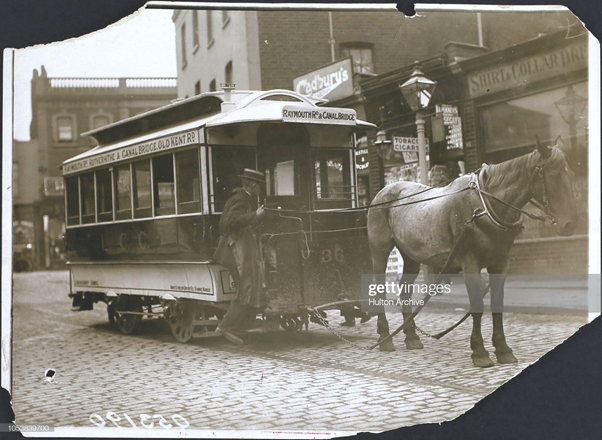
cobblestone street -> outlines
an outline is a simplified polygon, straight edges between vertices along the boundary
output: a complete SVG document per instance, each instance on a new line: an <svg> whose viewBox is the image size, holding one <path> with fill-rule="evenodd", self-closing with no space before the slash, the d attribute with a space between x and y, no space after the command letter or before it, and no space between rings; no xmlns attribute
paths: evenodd
<svg viewBox="0 0 602 440"><path fill-rule="evenodd" d="M106 429L118 425L124 428L153 426L154 431L171 425L173 430L188 424L187 430L323 431L331 435L351 431L383 431L419 423L438 422L455 418L575 332L587 320L585 315L549 315L505 314L505 328L508 341L520 363L479 369L472 366L469 343L471 321L467 321L440 341L422 337L424 350L407 351L401 337L396 339L397 352L365 351L341 340L322 327L311 323L309 332L254 334L245 335L246 345L238 347L221 338L194 340L188 344L179 344L173 338L166 323L160 320L143 320L138 335L125 336L108 323L105 304L99 303L92 312L69 312L68 272L18 274L14 275L13 379L12 398L18 423L51 423L59 427L94 427L104 424ZM331 311L329 319L341 334L358 346L366 347L376 341L376 318L352 328L338 327L341 318ZM461 316L456 313L424 313L416 321L426 332L435 332L448 327ZM487 349L493 354L491 343L491 315L485 315L483 332ZM55 383L48 383L43 376L48 367L57 371ZM400 325L401 314L390 315L391 328Z"/></svg>

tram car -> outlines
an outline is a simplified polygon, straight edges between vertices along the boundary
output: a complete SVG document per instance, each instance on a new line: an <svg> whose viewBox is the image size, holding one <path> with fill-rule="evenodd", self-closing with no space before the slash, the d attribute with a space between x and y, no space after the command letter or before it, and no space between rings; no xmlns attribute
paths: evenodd
<svg viewBox="0 0 602 440"><path fill-rule="evenodd" d="M361 273L371 273L365 210L353 210L359 205L354 150L356 136L376 127L356 118L355 110L320 106L323 102L287 90L243 91L224 85L221 91L205 93L84 133L96 139L98 146L61 164L65 183L66 243L73 311L90 310L98 302L106 302L109 319L126 335L135 331L142 317L164 317L177 341L186 342L192 338L212 336L237 291L229 270L211 260L219 238L219 217L234 188L239 187L243 168L259 169L266 174L266 189L261 201L267 212L260 228L270 306L256 319L265 329L298 329L309 324L311 312L337 309L354 310L350 301L360 300Z"/></svg>

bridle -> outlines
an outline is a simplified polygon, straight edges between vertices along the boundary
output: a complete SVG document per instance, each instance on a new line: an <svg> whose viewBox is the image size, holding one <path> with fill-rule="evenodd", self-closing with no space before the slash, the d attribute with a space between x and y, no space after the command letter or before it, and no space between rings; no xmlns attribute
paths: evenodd
<svg viewBox="0 0 602 440"><path fill-rule="evenodd" d="M549 199L547 193L545 178L545 168L549 159L537 164L534 168L531 178L529 189L532 196L529 202L545 214L544 216L533 214L523 210L511 204L484 190L480 186L480 176L482 168L474 172L474 177L469 184L470 188L475 189L479 196L483 208L476 215L476 217L486 216L499 228L505 231L510 231L519 232L524 228L524 224L521 219L515 223L508 223L501 221L500 217L495 214L492 209L488 207L483 196L493 199L500 203L533 219L544 222L548 218L551 220L552 224L557 225L555 218L549 209ZM538 202L533 196L535 186L538 181L541 186L542 203Z"/></svg>

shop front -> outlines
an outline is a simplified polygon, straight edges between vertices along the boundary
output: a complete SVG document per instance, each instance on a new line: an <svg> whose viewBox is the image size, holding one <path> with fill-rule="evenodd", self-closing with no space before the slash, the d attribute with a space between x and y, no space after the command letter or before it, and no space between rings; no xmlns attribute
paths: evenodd
<svg viewBox="0 0 602 440"><path fill-rule="evenodd" d="M587 34L567 39L564 31L556 34L544 36L506 49L470 59L460 63L465 79L464 96L472 108L474 115L474 137L476 141L474 155L479 163L498 163L528 153L534 149L536 135L545 144L558 146L565 154L574 173L573 187L576 199L579 219L575 232L571 237L558 237L553 225L526 218L524 231L517 239L512 254L510 271L516 273L547 273L551 272L574 273L586 273L588 257L588 46ZM536 212L529 204L526 209Z"/></svg>

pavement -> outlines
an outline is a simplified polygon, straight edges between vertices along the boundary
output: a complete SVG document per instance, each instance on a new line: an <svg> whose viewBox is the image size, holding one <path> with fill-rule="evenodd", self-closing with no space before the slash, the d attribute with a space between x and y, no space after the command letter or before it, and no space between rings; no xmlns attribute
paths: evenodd
<svg viewBox="0 0 602 440"><path fill-rule="evenodd" d="M420 423L439 422L456 418L567 338L588 321L586 315L572 312L552 314L506 313L505 318L506 337L519 363L482 369L473 367L470 357L470 322L466 322L439 341L422 336L424 350L406 350L402 338L396 338L397 352L368 351L367 347L376 341L376 319L349 328L338 325L343 319L330 311L328 318L336 333L312 323L308 331L242 335L246 345L237 346L222 338L198 339L188 344L176 343L162 319L143 319L139 334L126 336L109 324L104 304L97 304L92 312L70 312L67 271L14 274L12 369L13 374L12 399L18 423L51 423L56 426L55 435L184 436L240 437L242 429L249 435L264 437L272 435L319 438L328 438L363 431L379 432ZM426 311L416 318L423 331L434 333L448 327L458 319L458 312ZM483 326L486 348L491 352L491 315L484 315ZM460 298L461 286L453 282L453 293L433 298L433 302L455 300ZM389 315L391 328L396 328L401 322L400 313ZM52 383L43 378L48 367L57 371Z"/></svg>

